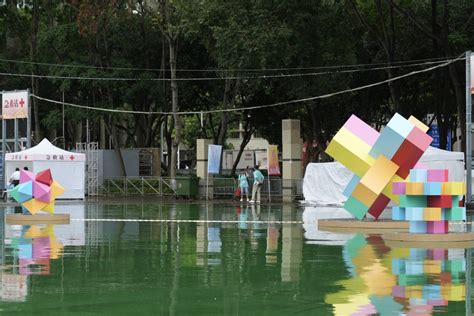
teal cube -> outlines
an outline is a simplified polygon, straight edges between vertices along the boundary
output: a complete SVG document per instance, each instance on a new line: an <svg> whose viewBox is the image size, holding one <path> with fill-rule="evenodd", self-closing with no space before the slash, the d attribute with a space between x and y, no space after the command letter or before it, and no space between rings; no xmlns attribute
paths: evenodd
<svg viewBox="0 0 474 316"><path fill-rule="evenodd" d="M352 196L350 196L344 205L344 209L345 209L351 213L354 217L360 220L362 220L367 213L369 209L370 208Z"/></svg>
<svg viewBox="0 0 474 316"><path fill-rule="evenodd" d="M446 214L446 220L451 221L459 221L466 220L466 211L465 207L454 207L450 208L446 208L444 213Z"/></svg>
<svg viewBox="0 0 474 316"><path fill-rule="evenodd" d="M399 206L407 208L408 207L420 207L422 208L427 207L427 197L423 195L412 195L400 195L400 201Z"/></svg>

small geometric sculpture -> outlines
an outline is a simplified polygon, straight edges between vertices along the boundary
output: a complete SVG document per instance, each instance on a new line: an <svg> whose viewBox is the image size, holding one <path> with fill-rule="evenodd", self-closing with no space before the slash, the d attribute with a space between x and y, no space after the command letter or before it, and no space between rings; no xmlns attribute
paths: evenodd
<svg viewBox="0 0 474 316"><path fill-rule="evenodd" d="M330 142L326 150L328 154L356 174L343 192L348 198L343 207L360 220L368 213L377 219L391 200L398 204L400 198L392 193L392 182L401 182L408 176L409 172L416 164L428 147L432 140L430 136L426 134L428 127L412 116L407 120L400 115L396 113L388 123L386 127L379 133L356 116L352 115Z"/></svg>
<svg viewBox="0 0 474 316"><path fill-rule="evenodd" d="M448 221L460 221L466 219L466 208L459 206L459 197L466 193L465 182L448 182L448 170L411 169L408 182L393 182L393 194L400 194L400 200L399 207L392 207L392 220L406 220L410 222L409 233L445 234L448 233Z"/></svg>
<svg viewBox="0 0 474 316"><path fill-rule="evenodd" d="M28 211L33 215L40 211L42 211L53 214L54 212L54 203L56 198L65 192L65 189L58 183L52 179L50 168L49 169L39 172L37 175L31 172L23 170L20 171L20 184L14 188L8 191L13 198L18 202L22 204L22 207Z"/></svg>

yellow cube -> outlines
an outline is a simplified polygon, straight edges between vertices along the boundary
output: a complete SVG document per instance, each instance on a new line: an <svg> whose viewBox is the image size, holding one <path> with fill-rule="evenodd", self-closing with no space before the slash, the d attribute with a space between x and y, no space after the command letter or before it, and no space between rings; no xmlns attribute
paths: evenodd
<svg viewBox="0 0 474 316"><path fill-rule="evenodd" d="M465 182L451 182L451 195L465 195L466 193L466 186Z"/></svg>
<svg viewBox="0 0 474 316"><path fill-rule="evenodd" d="M418 119L413 116L410 116L408 120L411 123L417 127L425 133L428 131L429 127L422 122L418 120Z"/></svg>
<svg viewBox="0 0 474 316"><path fill-rule="evenodd" d="M451 195L452 187L452 182L443 182L442 185L442 195Z"/></svg>
<svg viewBox="0 0 474 316"><path fill-rule="evenodd" d="M369 207L374 203L378 196L378 194L374 192L361 183L358 183L354 190L353 189L352 196L353 196L358 200L364 204Z"/></svg>
<svg viewBox="0 0 474 316"><path fill-rule="evenodd" d="M326 153L332 157L361 178L375 162L374 158L369 155L370 146L363 141L348 130L343 126L334 137L326 149Z"/></svg>
<svg viewBox="0 0 474 316"><path fill-rule="evenodd" d="M399 166L390 160L383 156L379 156L375 162L363 176L360 182L373 192L375 192L377 195L381 193L385 187L391 180L399 168Z"/></svg>
<svg viewBox="0 0 474 316"><path fill-rule="evenodd" d="M424 183L422 182L407 182L406 185L406 195L424 195Z"/></svg>
<svg viewBox="0 0 474 316"><path fill-rule="evenodd" d="M428 208L424 208L423 215L424 215L423 218L425 221L441 221L442 219L442 209L440 208L434 207L430 207Z"/></svg>

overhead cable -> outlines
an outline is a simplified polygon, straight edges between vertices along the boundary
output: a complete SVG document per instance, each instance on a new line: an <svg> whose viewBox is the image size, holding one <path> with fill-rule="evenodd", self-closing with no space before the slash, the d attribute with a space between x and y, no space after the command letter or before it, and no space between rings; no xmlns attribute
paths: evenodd
<svg viewBox="0 0 474 316"><path fill-rule="evenodd" d="M402 67L405 65L409 66L412 64L418 64L423 62L436 61L442 62L454 58L454 57L442 57L438 58L432 58L412 60L387 62L358 64L321 66L284 68L286 67L278 68L250 68L228 69L221 69L217 68L213 69L176 69L177 72L257 72L280 71L307 70L336 69L350 68L377 67L383 67L385 66L390 67L394 65ZM104 67L88 65L52 63L18 60L0 58L0 62L19 64L26 64L64 68L79 68L105 70L117 70L140 71L151 72L156 71L165 72L169 72L170 68L146 68L124 67Z"/></svg>
<svg viewBox="0 0 474 316"><path fill-rule="evenodd" d="M58 101L42 97L32 94L31 96L39 100L57 104L62 104L77 108L99 111L112 113L135 114L142 114L149 115L153 114L170 115L174 114L181 115L189 115L215 113L244 111L260 109L305 102L312 101L318 99L324 99L343 94L362 90L376 86L382 85L390 82L398 80L418 74L428 72L438 68L446 67L450 64L463 59L464 54L457 58L447 61L442 64L419 70L413 71L409 73L370 84L361 86L355 88L347 89L335 92L312 97L263 105L223 109L218 109L203 111L186 111L180 112L158 111L139 111L115 109L101 108L93 107Z"/></svg>
<svg viewBox="0 0 474 316"><path fill-rule="evenodd" d="M209 81L232 80L268 79L279 78L304 77L320 76L324 75L341 74L363 72L399 68L423 66L435 64L441 64L446 62L446 60L441 61L436 61L413 64L405 66L391 66L361 69L338 70L306 73L288 74L261 75L255 76L237 76L215 77L199 77L177 78L173 80L180 81ZM114 77L104 77L70 76L45 75L39 74L30 74L14 73L0 72L0 75L6 76L23 77L45 79L76 80L108 81L171 81L171 78L136 78Z"/></svg>

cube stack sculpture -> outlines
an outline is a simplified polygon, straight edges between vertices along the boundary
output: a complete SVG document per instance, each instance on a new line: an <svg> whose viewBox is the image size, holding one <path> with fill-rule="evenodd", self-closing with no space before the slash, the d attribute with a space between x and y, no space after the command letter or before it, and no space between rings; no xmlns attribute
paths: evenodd
<svg viewBox="0 0 474 316"><path fill-rule="evenodd" d="M465 182L448 182L448 170L443 170L411 169L408 182L393 182L393 194L400 194L400 200L399 207L393 207L392 220L408 220L410 223L409 233L419 233L442 234L448 233L448 221L460 221L466 219L466 208L459 206L459 197L466 193Z"/></svg>
<svg viewBox="0 0 474 316"><path fill-rule="evenodd" d="M431 137L426 134L428 127L412 116L408 120L396 113L381 133L378 132L354 115L350 117L330 142L326 150L328 154L341 163L355 174L343 193L349 198L343 207L359 220L364 218L368 212L377 219L391 200L398 204L400 198L392 192L392 182L402 182L408 176L410 171L417 163L432 141Z"/></svg>
<svg viewBox="0 0 474 316"><path fill-rule="evenodd" d="M22 205L23 208L33 215L40 211L42 211L53 214L54 210L55 199L59 196L64 193L65 189L57 182L53 181L50 169L47 169L36 174L23 170L20 171L20 184L9 191L10 195L18 202Z"/></svg>
<svg viewBox="0 0 474 316"><path fill-rule="evenodd" d="M435 306L447 306L449 301L464 301L466 292L465 285L465 281L466 261L464 257L464 249L421 249L409 248L409 255L404 257L392 257L392 273L397 276L397 285L392 287L392 296L399 302L406 306L406 312L423 311L427 314L431 314Z"/></svg>

